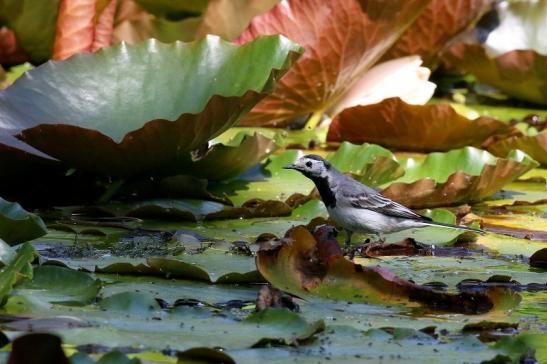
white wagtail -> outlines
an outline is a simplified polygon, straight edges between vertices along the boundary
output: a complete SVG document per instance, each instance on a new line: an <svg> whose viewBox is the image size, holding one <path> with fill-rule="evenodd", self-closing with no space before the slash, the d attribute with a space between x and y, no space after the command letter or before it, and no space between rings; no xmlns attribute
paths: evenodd
<svg viewBox="0 0 547 364"><path fill-rule="evenodd" d="M329 162L317 155L305 155L293 163L283 168L299 171L314 182L318 190L332 220L346 231L346 247L351 243L351 237L354 232L377 235L380 241L384 241L382 234L391 233L414 228L421 228L429 226L438 226L469 231L482 234L484 231L463 226L459 226L435 222L429 218L418 214L406 207L383 196L375 190L336 170Z"/></svg>

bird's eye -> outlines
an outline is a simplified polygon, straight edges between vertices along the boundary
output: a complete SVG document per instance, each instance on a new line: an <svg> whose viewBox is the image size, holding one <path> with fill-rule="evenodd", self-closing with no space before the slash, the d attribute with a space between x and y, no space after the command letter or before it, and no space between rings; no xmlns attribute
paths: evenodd
<svg viewBox="0 0 547 364"><path fill-rule="evenodd" d="M307 163L306 161L306 166L309 168L313 167L312 166L312 162L308 161Z"/></svg>

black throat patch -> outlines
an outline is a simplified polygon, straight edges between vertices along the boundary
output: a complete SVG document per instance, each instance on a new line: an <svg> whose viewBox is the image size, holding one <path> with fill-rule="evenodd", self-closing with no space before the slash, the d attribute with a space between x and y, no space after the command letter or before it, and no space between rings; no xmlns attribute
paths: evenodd
<svg viewBox="0 0 547 364"><path fill-rule="evenodd" d="M336 199L334 194L332 190L329 185L327 178L317 177L312 178L312 179L316 186L326 207L330 208L334 208L336 205Z"/></svg>

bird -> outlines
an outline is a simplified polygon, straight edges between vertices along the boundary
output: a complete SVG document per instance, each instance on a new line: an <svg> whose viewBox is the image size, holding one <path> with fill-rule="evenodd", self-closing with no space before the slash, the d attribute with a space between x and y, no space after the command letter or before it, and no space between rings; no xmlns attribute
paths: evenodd
<svg viewBox="0 0 547 364"><path fill-rule="evenodd" d="M282 168L296 170L313 181L331 218L337 225L345 230L346 234L345 247L350 248L352 233L372 234L378 236L380 243L385 241L383 234L396 232L408 229L422 228L430 226L436 226L467 231L484 234L483 230L457 225L446 224L433 221L430 217L423 216L400 204L384 196L372 188L363 184L355 179L340 172L330 162L317 155L309 154L301 157L291 164L285 166Z"/></svg>

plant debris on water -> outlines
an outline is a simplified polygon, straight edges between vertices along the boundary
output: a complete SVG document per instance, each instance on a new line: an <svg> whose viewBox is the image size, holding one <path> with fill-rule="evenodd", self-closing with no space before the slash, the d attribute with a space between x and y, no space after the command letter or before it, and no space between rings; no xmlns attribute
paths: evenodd
<svg viewBox="0 0 547 364"><path fill-rule="evenodd" d="M547 363L547 42L547 1L433 0L209 0L205 1L133 0L0 0L0 363L126 364L183 363ZM354 234L351 246L343 247L347 232L332 220L312 180L285 167L307 154L320 155L345 174L437 222L483 230L485 234L442 227L430 227L385 234L383 241L366 234Z"/></svg>

